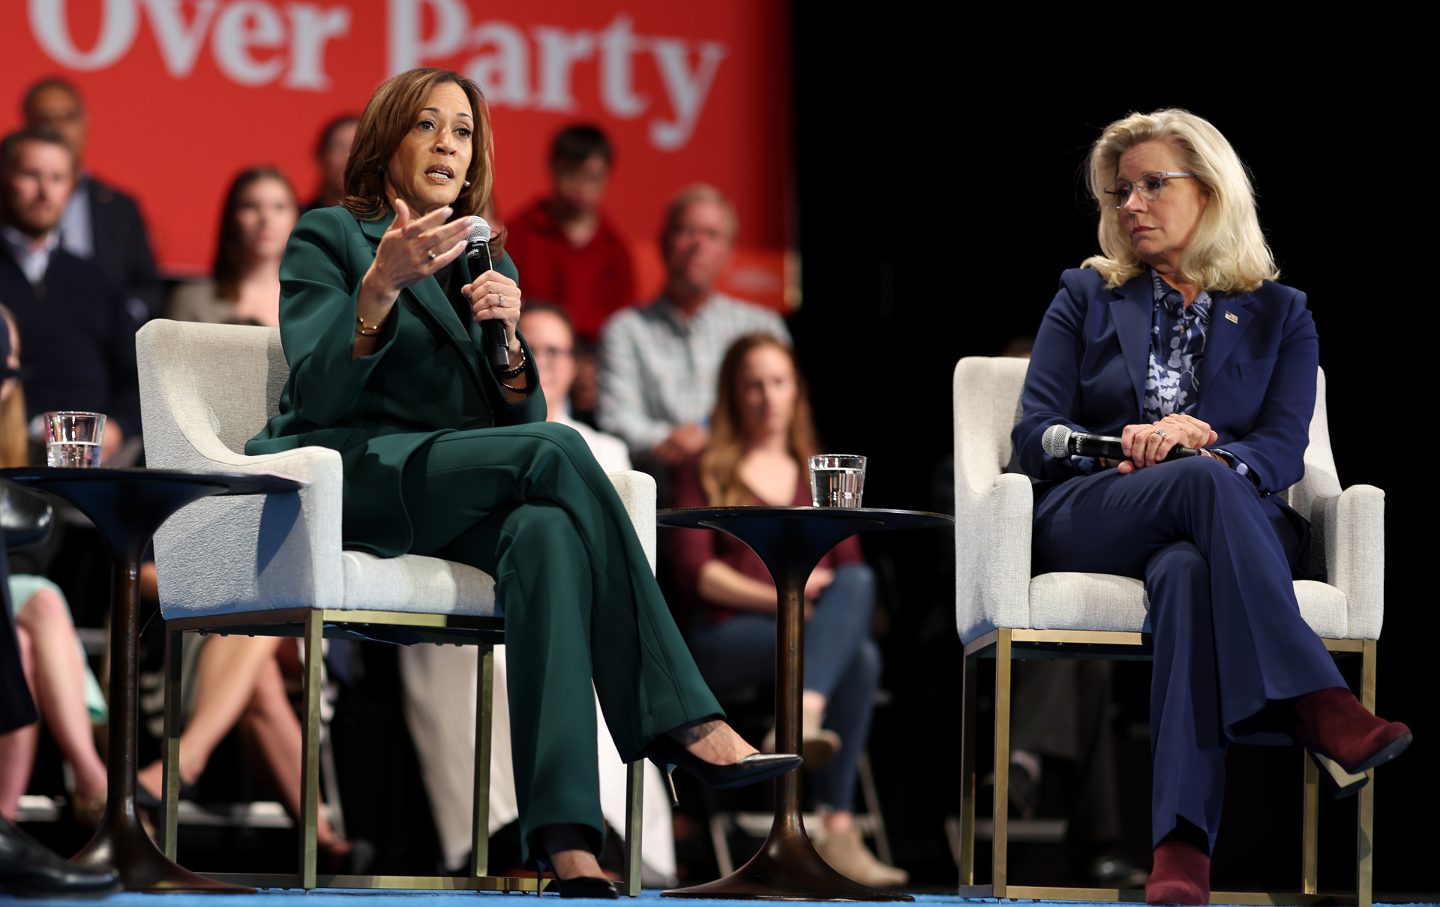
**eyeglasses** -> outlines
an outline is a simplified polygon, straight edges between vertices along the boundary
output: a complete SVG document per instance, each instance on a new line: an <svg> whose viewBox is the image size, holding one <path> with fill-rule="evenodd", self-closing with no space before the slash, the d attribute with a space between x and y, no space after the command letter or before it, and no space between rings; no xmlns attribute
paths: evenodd
<svg viewBox="0 0 1440 907"><path fill-rule="evenodd" d="M573 353L573 348L550 345L543 346L531 344L531 351L537 360L542 359L562 359L569 358Z"/></svg>
<svg viewBox="0 0 1440 907"><path fill-rule="evenodd" d="M1145 203L1154 203L1167 184L1168 179L1179 178L1193 178L1193 174L1186 172L1158 171L1147 171L1142 173L1137 181L1118 180L1103 191L1115 199L1114 207L1118 209L1123 208L1134 192L1138 192Z"/></svg>

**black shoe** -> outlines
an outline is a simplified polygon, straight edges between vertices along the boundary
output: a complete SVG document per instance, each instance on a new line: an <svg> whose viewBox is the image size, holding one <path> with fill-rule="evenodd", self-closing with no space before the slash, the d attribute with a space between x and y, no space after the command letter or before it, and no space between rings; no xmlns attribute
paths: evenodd
<svg viewBox="0 0 1440 907"><path fill-rule="evenodd" d="M113 869L95 869L71 865L8 821L0 820L0 894L24 897L79 897L103 895L119 889L119 877Z"/></svg>
<svg viewBox="0 0 1440 907"><path fill-rule="evenodd" d="M562 879L555 874L546 857L536 856L535 861L538 867L537 884L543 884L547 870L553 879L552 888L563 898L608 899L618 899L619 895L610 879L587 876L581 876L569 879Z"/></svg>
<svg viewBox="0 0 1440 907"><path fill-rule="evenodd" d="M754 753L734 763L723 765L708 762L693 754L667 735L661 734L647 747L646 754L669 777L677 767L682 768L712 788L728 789L765 781L787 773L799 767L804 760L799 755ZM675 800L674 785L670 780L672 800Z"/></svg>

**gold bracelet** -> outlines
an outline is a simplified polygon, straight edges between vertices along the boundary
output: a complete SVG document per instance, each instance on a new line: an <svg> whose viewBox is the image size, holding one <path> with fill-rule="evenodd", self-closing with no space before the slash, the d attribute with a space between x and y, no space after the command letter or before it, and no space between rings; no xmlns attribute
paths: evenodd
<svg viewBox="0 0 1440 907"><path fill-rule="evenodd" d="M370 337L377 335L380 331L384 322L384 318L370 325L366 324L362 315L357 312L356 319L356 334L361 336Z"/></svg>

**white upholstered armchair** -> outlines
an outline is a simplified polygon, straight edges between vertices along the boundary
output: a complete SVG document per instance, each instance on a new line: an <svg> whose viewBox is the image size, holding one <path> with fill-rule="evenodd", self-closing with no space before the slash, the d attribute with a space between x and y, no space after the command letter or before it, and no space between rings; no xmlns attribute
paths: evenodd
<svg viewBox="0 0 1440 907"><path fill-rule="evenodd" d="M1031 576L1032 488L1028 476L1004 471L1012 460L1011 440L1028 363L1025 359L972 357L960 360L954 373L956 621L965 652L961 836L961 894L976 896L1113 900L1121 893L1105 889L1061 889L1009 884L1006 874L1011 660L1037 649L1094 654L1141 653L1147 644L1147 604L1142 580L1103 574L1053 573ZM1312 556L1328 581L1295 581L1302 616L1333 652L1356 653L1362 658L1360 700L1373 711L1376 647L1382 623L1384 562L1383 491L1368 485L1341 489L1332 455L1325 409L1325 379L1321 372L1302 481L1285 492L1289 503L1312 522ZM994 657L996 693L994 835L990 886L974 886L975 802L975 713L978 663L979 656ZM1302 899L1317 892L1318 776L1313 762L1305 760ZM1360 904L1370 904L1373 783L1359 791L1357 857ZM1215 892L1216 903L1272 903L1264 893Z"/></svg>
<svg viewBox="0 0 1440 907"><path fill-rule="evenodd" d="M341 459L336 451L315 447L256 457L243 455L243 446L273 414L288 372L277 329L155 320L136 335L147 465L157 468L280 474L306 482L298 494L211 499L186 507L169 520L154 538L162 611L175 655L181 632L200 631L298 636L306 641L306 665L300 870L299 876L230 878L251 883L335 887L479 888L509 890L534 887L534 880L489 877L486 854L490 717L490 646L503 641L503 620L496 616L493 578L470 566L415 554L386 559L341 547ZM409 643L473 643L482 646L472 860L469 877L317 877L315 835L318 806L319 658L322 637L378 639ZM610 476L654 568L655 558L655 483L647 474L629 472ZM165 849L172 859L175 851L174 790L178 785L178 659L167 656ZM639 764L631 768L626 856L631 894L639 893Z"/></svg>

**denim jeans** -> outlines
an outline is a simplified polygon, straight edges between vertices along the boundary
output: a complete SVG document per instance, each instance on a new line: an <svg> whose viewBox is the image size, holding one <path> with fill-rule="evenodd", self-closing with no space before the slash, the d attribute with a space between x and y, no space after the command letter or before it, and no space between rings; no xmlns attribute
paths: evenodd
<svg viewBox="0 0 1440 907"><path fill-rule="evenodd" d="M828 699L824 725L839 734L843 745L835 761L812 774L816 803L837 811L852 810L860 755L866 745L881 668L879 649L869 637L875 594L874 572L866 565L841 566L830 586L823 592L804 628L803 690L819 692ZM707 684L719 696L761 683L774 681L777 619L771 614L739 612L720 622L701 621L690 635L692 652Z"/></svg>

